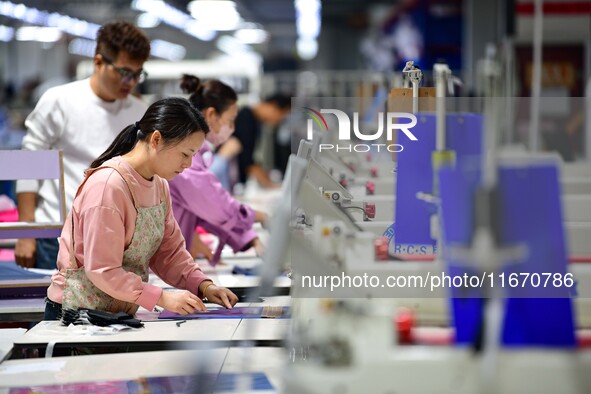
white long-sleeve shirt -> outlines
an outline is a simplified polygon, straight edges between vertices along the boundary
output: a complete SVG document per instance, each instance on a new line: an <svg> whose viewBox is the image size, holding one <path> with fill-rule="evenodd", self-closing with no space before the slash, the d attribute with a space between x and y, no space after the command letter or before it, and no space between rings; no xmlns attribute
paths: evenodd
<svg viewBox="0 0 591 394"><path fill-rule="evenodd" d="M54 149L63 151L66 209L70 211L76 190L84 177L84 172L94 160L104 152L123 128L141 119L147 107L142 101L131 95L125 99L108 102L101 99L92 91L89 78L49 89L40 99L34 110L30 113L25 122L27 133L23 140L22 147L26 150L45 150ZM35 221L40 222L56 222L60 221L59 206L59 192L57 180L19 180L17 184L17 193L26 192L38 192L38 205L35 212Z"/></svg>

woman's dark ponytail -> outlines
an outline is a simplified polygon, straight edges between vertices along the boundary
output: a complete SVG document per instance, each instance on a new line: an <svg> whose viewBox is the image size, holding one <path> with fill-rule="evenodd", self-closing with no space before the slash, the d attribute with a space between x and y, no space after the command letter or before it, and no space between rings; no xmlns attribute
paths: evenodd
<svg viewBox="0 0 591 394"><path fill-rule="evenodd" d="M98 168L106 161L114 157L126 154L132 150L138 140L139 134L139 130L137 126L140 122L137 122L128 126L121 131L106 151L97 158L90 166L90 168Z"/></svg>

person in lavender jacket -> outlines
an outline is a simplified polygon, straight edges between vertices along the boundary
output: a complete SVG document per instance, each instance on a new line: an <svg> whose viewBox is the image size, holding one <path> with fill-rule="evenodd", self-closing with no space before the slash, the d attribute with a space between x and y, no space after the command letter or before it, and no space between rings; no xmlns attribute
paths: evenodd
<svg viewBox="0 0 591 394"><path fill-rule="evenodd" d="M258 255L262 254L263 246L252 227L255 222L264 222L268 218L264 212L256 211L234 199L222 186L218 178L208 169L213 160L213 150L227 140L234 132L234 120L237 114L237 95L232 88L218 80L209 80L202 83L199 78L191 75L182 75L181 87L185 93L191 93L189 100L203 114L210 129L204 145L194 157L191 167L169 182L174 215L185 238L187 248L194 257L201 254L213 265L219 262L223 247L227 244L236 252L254 247ZM219 244L214 254L195 234L195 230L198 225L219 238Z"/></svg>

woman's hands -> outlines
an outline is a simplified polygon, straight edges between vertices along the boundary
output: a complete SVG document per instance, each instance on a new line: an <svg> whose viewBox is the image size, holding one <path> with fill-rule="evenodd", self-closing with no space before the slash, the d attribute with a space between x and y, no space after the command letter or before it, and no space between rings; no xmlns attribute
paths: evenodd
<svg viewBox="0 0 591 394"><path fill-rule="evenodd" d="M196 311L202 312L206 311L206 308L201 300L194 294L186 290L163 290L161 295L157 303L157 305L169 311L183 315L187 315L195 312Z"/></svg>
<svg viewBox="0 0 591 394"><path fill-rule="evenodd" d="M223 287L219 287L215 285L210 281L204 281L199 285L200 291L207 300L216 304L223 306L228 309L230 309L238 302L238 298L233 292L228 289Z"/></svg>
<svg viewBox="0 0 591 394"><path fill-rule="evenodd" d="M197 311L204 312L207 310L201 299L187 290L163 290L159 299L157 305L169 311L184 315L192 314ZM199 288L200 293L210 301L226 308L230 309L238 302L238 298L233 292L226 288L216 286L209 279L201 283Z"/></svg>

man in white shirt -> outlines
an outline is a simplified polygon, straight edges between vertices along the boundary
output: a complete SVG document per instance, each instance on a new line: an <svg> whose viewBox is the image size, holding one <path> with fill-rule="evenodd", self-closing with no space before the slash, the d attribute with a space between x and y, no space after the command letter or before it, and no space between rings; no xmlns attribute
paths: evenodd
<svg viewBox="0 0 591 394"><path fill-rule="evenodd" d="M46 150L51 149L63 151L66 204L67 211L71 208L76 190L84 177L84 172L93 160L105 151L121 130L140 119L148 107L140 100L130 94L134 87L143 81L147 75L142 68L150 53L150 44L145 34L134 25L124 22L116 22L103 25L98 31L94 62L94 71L90 78L49 89L41 98L25 122L27 132L22 144L24 150ZM20 221L55 222L60 221L58 183L52 180L40 181L21 180L17 182L17 200ZM56 268L58 245L57 239L19 239L15 251L16 262L23 267Z"/></svg>

